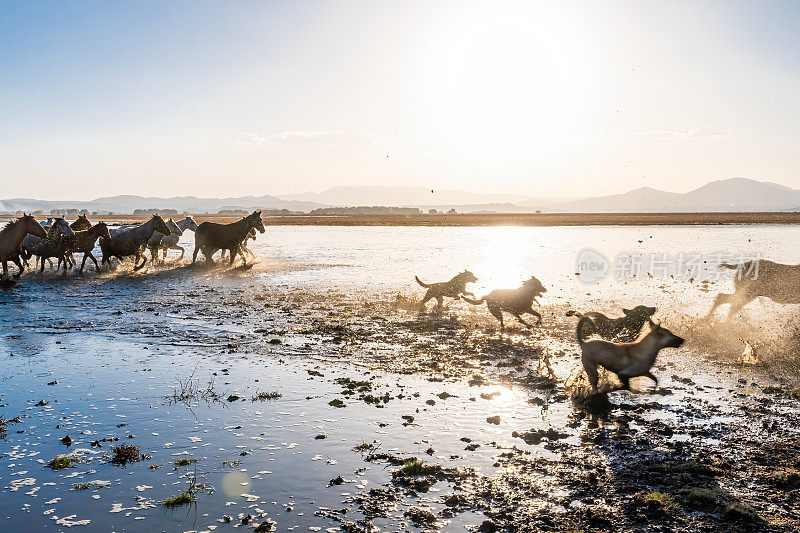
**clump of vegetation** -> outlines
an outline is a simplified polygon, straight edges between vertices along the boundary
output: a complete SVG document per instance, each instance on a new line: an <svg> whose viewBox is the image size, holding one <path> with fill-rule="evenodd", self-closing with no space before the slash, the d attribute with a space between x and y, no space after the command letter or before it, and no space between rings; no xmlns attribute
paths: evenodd
<svg viewBox="0 0 800 533"><path fill-rule="evenodd" d="M377 446L373 444L365 442L361 442L361 443L353 447L353 450L359 452L363 453L366 452L370 452L377 448Z"/></svg>
<svg viewBox="0 0 800 533"><path fill-rule="evenodd" d="M359 381L348 378L337 378L333 380L344 388L342 394L347 395L352 395L356 393L363 393L371 391L373 384L369 381Z"/></svg>
<svg viewBox="0 0 800 533"><path fill-rule="evenodd" d="M174 461L174 465L176 468L179 467L188 466L192 464L197 463L200 459L184 457L178 459Z"/></svg>
<svg viewBox="0 0 800 533"><path fill-rule="evenodd" d="M225 459L221 464L222 467L235 468L239 467L241 465L241 461L239 460L231 460Z"/></svg>
<svg viewBox="0 0 800 533"><path fill-rule="evenodd" d="M442 473L442 467L438 465L429 465L416 458L412 458L405 462L398 472L402 473L404 475L414 476L433 475L437 475Z"/></svg>
<svg viewBox="0 0 800 533"><path fill-rule="evenodd" d="M181 403L188 404L194 401L204 401L207 403L221 403L222 396L214 388L214 382L213 377L206 386L201 386L197 380L194 379L194 371L185 381L179 380L176 389L171 396L167 396L167 400L172 404Z"/></svg>
<svg viewBox="0 0 800 533"><path fill-rule="evenodd" d="M665 510L670 510L675 508L675 501L672 495L663 492L656 491L652 492L641 492L635 495L634 498L639 501L645 503L653 503L660 506Z"/></svg>
<svg viewBox="0 0 800 533"><path fill-rule="evenodd" d="M345 407L345 403L340 399L336 398L338 399L331 400L329 403L330 406L338 408L342 408Z"/></svg>
<svg viewBox="0 0 800 533"><path fill-rule="evenodd" d="M699 510L707 510L719 507L723 502L727 496L721 488L717 487L692 487L687 490L686 495L686 500L689 505Z"/></svg>
<svg viewBox="0 0 800 533"><path fill-rule="evenodd" d="M161 505L167 508L171 509L190 504L196 501L196 491L192 485L188 489L173 497L167 498L161 502Z"/></svg>
<svg viewBox="0 0 800 533"><path fill-rule="evenodd" d="M124 466L130 463L141 461L146 457L141 454L137 445L121 444L112 448L112 452L111 463L120 466Z"/></svg>
<svg viewBox="0 0 800 533"><path fill-rule="evenodd" d="M79 457L72 455L60 455L50 460L47 466L53 470L60 470L70 468L79 462Z"/></svg>
<svg viewBox="0 0 800 533"><path fill-rule="evenodd" d="M264 401L277 399L282 397L282 394L276 391L270 392L258 391L255 395L250 398L252 402L260 401Z"/></svg>

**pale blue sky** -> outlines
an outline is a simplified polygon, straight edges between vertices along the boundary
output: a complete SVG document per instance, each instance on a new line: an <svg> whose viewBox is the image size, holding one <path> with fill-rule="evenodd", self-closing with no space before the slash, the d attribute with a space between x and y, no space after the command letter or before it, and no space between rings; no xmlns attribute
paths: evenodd
<svg viewBox="0 0 800 533"><path fill-rule="evenodd" d="M113 194L227 196L296 193L347 184L402 184L538 195L611 194L643 185L683 192L714 179L740 176L800 186L800 2L372 2L0 2L0 198L84 199Z"/></svg>

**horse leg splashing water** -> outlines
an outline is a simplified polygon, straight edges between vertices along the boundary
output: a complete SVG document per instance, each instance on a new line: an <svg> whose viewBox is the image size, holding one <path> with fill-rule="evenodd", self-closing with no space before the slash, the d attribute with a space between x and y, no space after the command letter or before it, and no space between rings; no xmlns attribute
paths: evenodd
<svg viewBox="0 0 800 533"><path fill-rule="evenodd" d="M148 242L156 231L168 236L172 232L163 219L158 215L153 215L151 219L137 226L123 229L115 229L110 232L110 238L100 238L100 245L103 256L101 261L102 265L110 261L111 257L117 257L120 261L125 257L134 256L134 271L139 270L144 267L147 262L146 256L140 265L139 260Z"/></svg>
<svg viewBox="0 0 800 533"><path fill-rule="evenodd" d="M197 255L201 251L209 264L213 264L213 253L221 249L230 251L231 256L229 264L233 264L236 255L239 251L242 241L244 241L251 230L257 229L262 235L265 231L261 217L261 211L254 211L253 213L236 222L228 224L223 224L204 222L197 227L196 233L192 264L196 263Z"/></svg>

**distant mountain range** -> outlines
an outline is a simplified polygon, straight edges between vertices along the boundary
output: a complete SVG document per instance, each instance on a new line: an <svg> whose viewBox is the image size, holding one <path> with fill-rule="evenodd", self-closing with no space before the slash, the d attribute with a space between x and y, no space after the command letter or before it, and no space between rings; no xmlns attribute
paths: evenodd
<svg viewBox="0 0 800 533"><path fill-rule="evenodd" d="M46 201L31 199L0 200L0 212L28 211L76 208L99 212L131 213L136 209L175 209L180 212L213 213L223 209L285 209L298 212L305 212L324 207L379 206L406 207L417 207L424 211L432 209L443 211L454 208L461 213L490 212L524 213L539 210L543 212L696 212L777 211L800 210L800 191L778 184L742 178L732 178L712 182L686 193L675 193L644 187L621 194L584 198L549 198L502 194L485 194L455 190L441 190L401 186L369 186L335 187L320 193L311 192L294 195L224 198L199 198L192 196L166 198L125 195L100 198L89 201Z"/></svg>
<svg viewBox="0 0 800 533"><path fill-rule="evenodd" d="M307 212L313 209L327 206L318 203L301 201L285 200L269 195L255 197L251 196L231 198L200 198L189 196L165 198L130 195L120 195L121 196L104 197L89 201L46 201L31 199L16 199L0 200L0 212L14 212L18 210L29 212L41 209L47 212L53 209L87 209L91 212L131 213L136 209L175 209L180 212L201 213L214 213L223 209L287 209L291 211Z"/></svg>

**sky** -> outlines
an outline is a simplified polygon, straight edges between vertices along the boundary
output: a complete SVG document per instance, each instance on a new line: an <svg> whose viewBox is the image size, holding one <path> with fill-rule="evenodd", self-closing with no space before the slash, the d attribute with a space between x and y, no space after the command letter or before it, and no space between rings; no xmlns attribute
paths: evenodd
<svg viewBox="0 0 800 533"><path fill-rule="evenodd" d="M217 197L318 192L337 185L404 185L538 196L582 196L617 193L644 186L683 193L715 179L745 177L800 188L800 11L800 2L678 1L493 2L447 1L264 1L0 2L0 198L27 197L52 200L83 200L118 194Z"/></svg>

